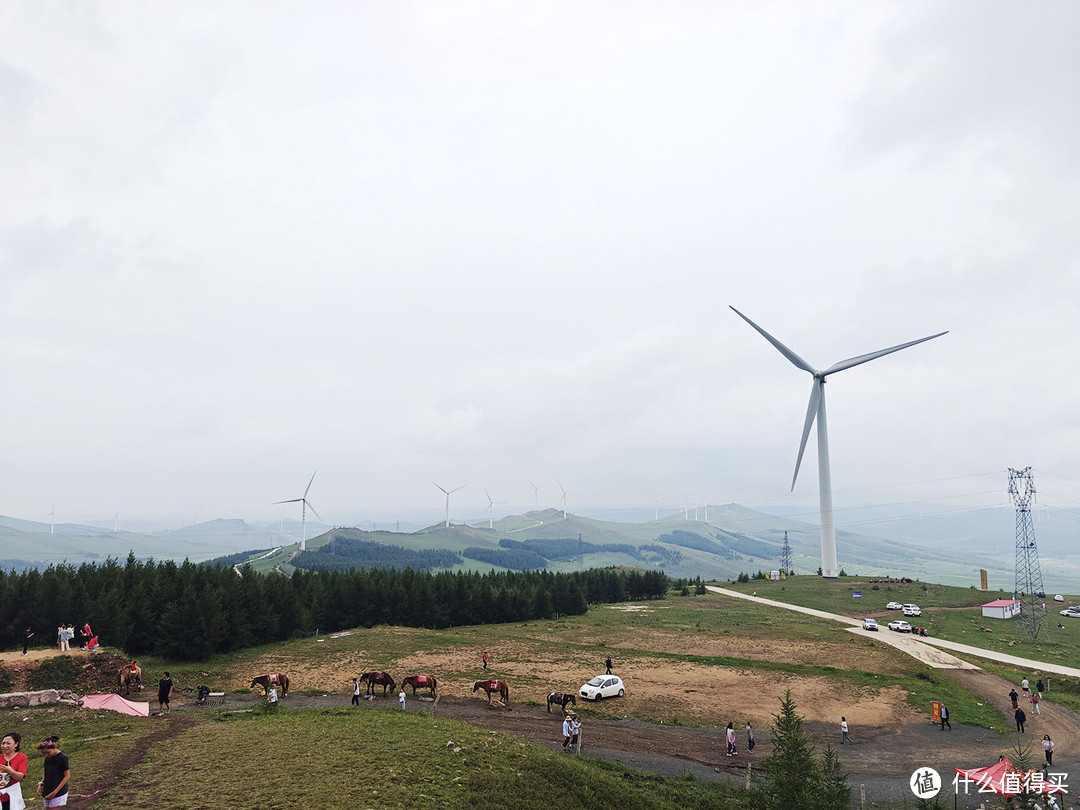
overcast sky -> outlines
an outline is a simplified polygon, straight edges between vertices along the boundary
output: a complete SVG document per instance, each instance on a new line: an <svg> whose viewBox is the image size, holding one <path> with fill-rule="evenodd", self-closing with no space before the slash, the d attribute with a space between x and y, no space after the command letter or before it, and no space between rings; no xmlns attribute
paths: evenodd
<svg viewBox="0 0 1080 810"><path fill-rule="evenodd" d="M734 305L816 367L948 329L948 336L828 378L827 392L833 480L838 502L924 499L1007 504L1005 468L1033 465L1042 504L1080 505L1080 380L1080 152L1080 5L1073 2L793 3L626 2L48 3L31 0L0 5L0 514L57 521L151 517L182 524L221 516L258 520L293 514L271 502L299 496L316 468L310 499L326 522L344 524L442 509L441 486L455 488L452 518L483 514L489 490L499 513L533 506L557 506L564 485L572 510L737 501L758 508L817 500L816 457L812 441L794 495L788 493L811 382L728 308Z"/></svg>

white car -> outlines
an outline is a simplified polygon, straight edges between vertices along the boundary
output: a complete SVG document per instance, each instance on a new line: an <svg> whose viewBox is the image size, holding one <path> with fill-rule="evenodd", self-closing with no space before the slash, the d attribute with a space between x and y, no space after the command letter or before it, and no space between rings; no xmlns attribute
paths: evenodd
<svg viewBox="0 0 1080 810"><path fill-rule="evenodd" d="M864 618L863 621L862 626L864 630L872 631L876 631L879 629L878 624L875 619L871 618Z"/></svg>
<svg viewBox="0 0 1080 810"><path fill-rule="evenodd" d="M1068 617L1075 617L1080 618L1080 607L1072 606L1063 610L1059 611L1061 616Z"/></svg>
<svg viewBox="0 0 1080 810"><path fill-rule="evenodd" d="M899 603L892 601L894 602L890 602L886 605L886 609L893 610L901 610L903 606Z"/></svg>
<svg viewBox="0 0 1080 810"><path fill-rule="evenodd" d="M1054 597L1054 600L1060 602L1064 602L1064 596L1060 594L1056 594Z"/></svg>
<svg viewBox="0 0 1080 810"><path fill-rule="evenodd" d="M921 616L922 611L919 606L912 604L903 604L902 609L903 615L913 617Z"/></svg>
<svg viewBox="0 0 1080 810"><path fill-rule="evenodd" d="M579 693L583 699L596 700L606 697L625 696L625 689L621 678L611 675L598 675L582 686Z"/></svg>
<svg viewBox="0 0 1080 810"><path fill-rule="evenodd" d="M907 622L902 620L898 620L889 623L888 626L890 630L910 633L912 630L911 625Z"/></svg>

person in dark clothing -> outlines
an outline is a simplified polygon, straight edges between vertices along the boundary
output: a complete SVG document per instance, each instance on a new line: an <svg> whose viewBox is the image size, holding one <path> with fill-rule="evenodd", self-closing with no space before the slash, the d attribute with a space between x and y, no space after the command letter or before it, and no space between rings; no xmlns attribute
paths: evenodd
<svg viewBox="0 0 1080 810"><path fill-rule="evenodd" d="M352 679L353 683L352 704L357 706L359 705L360 691L358 680L355 676Z"/></svg>
<svg viewBox="0 0 1080 810"><path fill-rule="evenodd" d="M1014 713L1019 707L1018 704L1018 698L1019 696L1014 687L1009 691L1009 696Z"/></svg>
<svg viewBox="0 0 1080 810"><path fill-rule="evenodd" d="M34 633L30 627L27 627L24 632L24 640L23 649L22 653L24 656L28 654L28 647L30 638L34 636Z"/></svg>
<svg viewBox="0 0 1080 810"><path fill-rule="evenodd" d="M168 672L165 672L163 678L159 681L158 690L159 716L169 713L170 707L171 694L173 689L173 683Z"/></svg>
<svg viewBox="0 0 1080 810"><path fill-rule="evenodd" d="M941 724L941 730L944 731L947 725L950 731L951 729L951 724L949 721L949 712L946 705L942 704L940 712Z"/></svg>
<svg viewBox="0 0 1080 810"><path fill-rule="evenodd" d="M612 659L609 657L607 657L605 662L606 668L606 674L612 674Z"/></svg>
<svg viewBox="0 0 1080 810"><path fill-rule="evenodd" d="M1014 715L1018 733L1024 733L1024 725L1026 721L1026 715L1023 709L1018 708Z"/></svg>
<svg viewBox="0 0 1080 810"><path fill-rule="evenodd" d="M1043 696L1044 686L1043 680L1042 682L1041 677L1037 682L1036 686L1036 690L1041 700Z"/></svg>
<svg viewBox="0 0 1080 810"><path fill-rule="evenodd" d="M37 794L42 797L46 808L65 805L69 788L70 776L70 765L67 756L59 749L59 737L51 737L38 745L44 756L44 778L38 785Z"/></svg>

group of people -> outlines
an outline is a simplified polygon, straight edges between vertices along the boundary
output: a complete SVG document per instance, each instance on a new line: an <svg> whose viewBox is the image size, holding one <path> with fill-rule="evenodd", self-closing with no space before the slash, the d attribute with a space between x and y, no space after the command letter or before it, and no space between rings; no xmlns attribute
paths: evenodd
<svg viewBox="0 0 1080 810"><path fill-rule="evenodd" d="M90 624L86 622L80 631L76 629L72 623L58 625L56 641L60 652L69 651L72 640L79 636L80 649L85 650L92 650L98 646L96 638L93 634ZM32 627L26 626L23 635L23 647L22 654L27 656L32 637L36 635Z"/></svg>
<svg viewBox="0 0 1080 810"><path fill-rule="evenodd" d="M5 810L24 810L26 805L21 786L29 768L28 756L20 751L22 738L20 734L12 732L0 739L0 802L4 802ZM37 745L44 757L43 778L37 785L36 795L42 797L45 808L66 806L70 779L70 762L60 748L58 737L50 737Z"/></svg>
<svg viewBox="0 0 1080 810"><path fill-rule="evenodd" d="M737 754L736 741L736 733L732 722L728 722L726 731L727 756L733 756ZM747 741L747 748L748 752L752 752L755 746L755 742L751 723L747 721L745 730Z"/></svg>
<svg viewBox="0 0 1080 810"><path fill-rule="evenodd" d="M1041 715L1040 705L1045 685L1040 677L1032 691L1029 680L1025 677L1021 682L1021 691L1025 695L1032 708L1033 714ZM1013 710L1017 733L1024 733L1027 716L1023 709L1019 704L1020 696L1013 687L1009 693L1010 702ZM1044 734L1042 741L1046 766L1051 767L1055 745L1049 734Z"/></svg>
<svg viewBox="0 0 1080 810"><path fill-rule="evenodd" d="M580 740L581 722L575 711L568 711L564 709L564 718L562 726L563 739L562 746L562 751L570 751L580 746Z"/></svg>

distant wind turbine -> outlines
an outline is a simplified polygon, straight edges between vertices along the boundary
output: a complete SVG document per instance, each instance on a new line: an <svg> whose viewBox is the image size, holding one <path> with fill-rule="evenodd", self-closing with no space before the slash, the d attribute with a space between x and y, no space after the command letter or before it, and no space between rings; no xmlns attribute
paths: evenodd
<svg viewBox="0 0 1080 810"><path fill-rule="evenodd" d="M533 486L534 490L534 510L538 508L538 500L539 486L538 486L530 480L529 483Z"/></svg>
<svg viewBox="0 0 1080 810"><path fill-rule="evenodd" d="M274 504L294 503L298 502L302 504L302 531L301 536L300 551L306 551L306 511L309 507L317 519L322 520L314 508L308 501L307 496L317 471L317 469L313 474L303 494L300 498L280 501Z"/></svg>
<svg viewBox="0 0 1080 810"><path fill-rule="evenodd" d="M505 502L493 501L487 489L485 487L484 491L488 501L489 521L489 529L493 529L493 506L497 503L501 504Z"/></svg>
<svg viewBox="0 0 1080 810"><path fill-rule="evenodd" d="M434 482L431 483L446 494L446 513L445 528L450 528L449 515L449 506L450 494L451 494L462 489L467 485L463 485L451 490L447 490L441 486Z"/></svg>
<svg viewBox="0 0 1080 810"><path fill-rule="evenodd" d="M843 360L822 371L816 369L732 306L733 311L749 324L795 366L813 375L813 382L792 482L792 491L796 482L809 434L816 419L817 425L818 480L821 527L821 568L823 577L834 578L838 576L838 569L833 512L824 387L827 376L944 335L946 331L878 351Z"/></svg>
<svg viewBox="0 0 1080 810"><path fill-rule="evenodd" d="M658 521L658 509L661 498L657 497L653 498L654 502L654 519Z"/></svg>
<svg viewBox="0 0 1080 810"><path fill-rule="evenodd" d="M119 527L118 518L118 513L114 513L114 533L118 533L119 530L118 525Z"/></svg>
<svg viewBox="0 0 1080 810"><path fill-rule="evenodd" d="M564 521L567 517L567 498L568 492L561 484L561 482L557 482L560 489L562 491L561 506Z"/></svg>
<svg viewBox="0 0 1080 810"><path fill-rule="evenodd" d="M46 516L50 518L50 535L55 534L55 511L52 511Z"/></svg>

